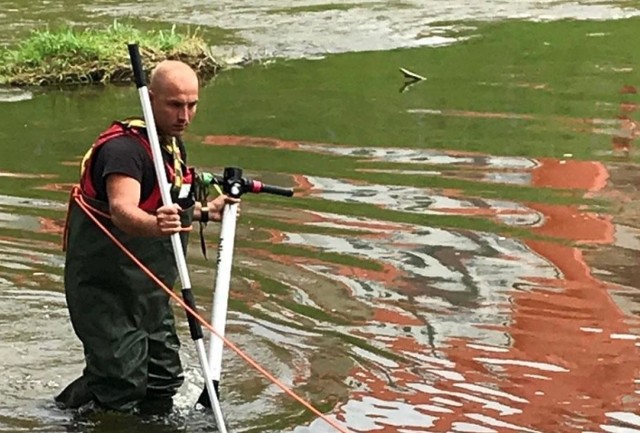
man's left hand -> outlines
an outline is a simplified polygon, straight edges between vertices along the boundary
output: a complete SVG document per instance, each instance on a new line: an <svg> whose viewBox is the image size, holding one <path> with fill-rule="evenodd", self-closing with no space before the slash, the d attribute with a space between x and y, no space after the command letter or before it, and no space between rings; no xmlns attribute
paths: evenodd
<svg viewBox="0 0 640 433"><path fill-rule="evenodd" d="M222 217L222 213L226 204L231 204L240 203L241 199L233 198L223 194L218 196L214 199L208 202L207 206L209 210L209 219L213 221L221 221ZM240 217L240 206L238 206L237 211L237 216Z"/></svg>

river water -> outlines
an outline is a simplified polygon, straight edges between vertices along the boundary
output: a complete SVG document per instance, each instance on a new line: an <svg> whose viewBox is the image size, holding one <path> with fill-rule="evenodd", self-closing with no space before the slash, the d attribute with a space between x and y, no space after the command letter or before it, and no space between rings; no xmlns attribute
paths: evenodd
<svg viewBox="0 0 640 433"><path fill-rule="evenodd" d="M285 5L276 0L247 1L243 0L178 0L170 3L160 0L133 1L95 0L87 3L74 0L50 0L29 2L29 7L24 7L24 0L1 0L0 5L0 27L7 29L0 33L0 40L6 44L17 41L28 29L65 24L94 25L118 19L140 19L146 22L184 24L194 27L201 26L205 31L215 29L222 30L228 37L224 46L240 49L237 54L247 52L254 56L306 57L330 53L375 50L388 50L400 47L435 46L451 43L457 39L446 32L455 23L459 25L466 21L506 19L548 20L569 19L620 19L639 15L637 5L632 1L482 0L471 2L464 1L408 0L397 1L361 0L330 1L312 0L297 1L295 5Z"/></svg>
<svg viewBox="0 0 640 433"><path fill-rule="evenodd" d="M187 136L191 161L199 168L220 174L224 166L242 167L248 176L297 189L292 199L245 195L238 231L227 337L296 392L352 432L640 432L639 302L637 262L639 258L637 119L640 52L637 2L483 1L472 4L426 1L299 2L284 8L281 2L111 2L0 0L0 42L9 46L43 24L105 24L116 18L166 28L172 23L202 26L217 51L266 60L249 67L227 70L203 88L198 116ZM51 398L82 370L82 350L70 327L63 294L61 236L68 191L77 180L79 159L93 139L111 120L140 112L137 94L131 86L74 89L0 89L0 322L0 372L0 432L202 432L216 429L211 416L192 407L203 383L182 310L176 307L187 379L176 400L178 410L169 418L144 420L111 414L88 416L59 411ZM335 432L227 349L223 363L222 404L231 432ZM194 238L188 257L194 292L204 316L209 317L214 260L204 261ZM407 87L398 68L404 67L428 78ZM209 255L216 255L217 227L207 228Z"/></svg>

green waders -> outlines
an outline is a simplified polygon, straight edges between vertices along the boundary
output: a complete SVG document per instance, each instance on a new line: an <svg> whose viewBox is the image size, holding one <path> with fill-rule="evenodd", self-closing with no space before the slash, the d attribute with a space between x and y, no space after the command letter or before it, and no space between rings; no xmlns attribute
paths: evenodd
<svg viewBox="0 0 640 433"><path fill-rule="evenodd" d="M69 212L65 271L64 275L66 299L73 327L84 348L86 366L80 379L73 382L55 399L62 407L75 408L91 401L104 408L127 411L146 404L169 404L184 380L179 354L180 343L175 330L174 319L168 295L92 221L73 200ZM108 218L97 217L125 245L128 250L168 287L172 288L178 275L170 237L135 237L126 234L112 224ZM193 208L183 212L183 227L191 224ZM186 249L187 233L182 236L182 246ZM93 206L97 208L101 205L85 198Z"/></svg>

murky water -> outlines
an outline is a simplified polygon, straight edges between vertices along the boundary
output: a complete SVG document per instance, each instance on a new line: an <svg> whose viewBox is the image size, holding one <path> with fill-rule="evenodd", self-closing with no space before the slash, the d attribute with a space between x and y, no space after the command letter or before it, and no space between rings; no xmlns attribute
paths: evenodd
<svg viewBox="0 0 640 433"><path fill-rule="evenodd" d="M250 51L292 57L344 52L321 60L287 60L225 72L203 90L199 114L188 137L191 159L198 167L218 173L225 166L240 166L252 177L297 188L294 199L246 196L239 227L228 329L229 338L292 389L353 432L640 432L640 384L637 262L639 258L637 119L640 52L637 31L635 2L542 2L486 1L463 7L452 2L307 2L285 10L278 2L264 2L172 3L172 12L161 2L145 2L149 23L166 20L215 26L231 46L246 44ZM68 191L77 178L79 159L98 132L112 120L140 111L135 89L110 87L75 90L1 90L0 105L0 309L1 432L198 432L214 430L213 417L192 408L203 382L181 309L177 308L187 380L177 397L177 413L168 419L136 419L110 414L87 418L56 409L51 398L82 369L82 350L70 326L64 302L60 237ZM222 384L223 407L232 432L335 432L230 352L226 351ZM138 11L141 3L92 2L0 3L0 39L5 42L43 22L103 22ZM194 241L189 257L194 292L206 318L210 307L214 272ZM397 67L405 67L429 78L407 88ZM209 254L215 254L217 231L208 228ZM475 19L518 17L528 20L478 23ZM597 19L593 21L555 21L566 17Z"/></svg>
<svg viewBox="0 0 640 433"><path fill-rule="evenodd" d="M275 56L294 57L367 50L387 50L400 47L439 46L456 42L474 20L516 19L539 20L577 19L618 19L636 16L640 13L634 1L481 0L470 2L463 1L411 0L353 0L333 1L303 0L287 6L276 0L247 1L243 0L180 0L168 3L161 0L133 1L95 0L91 2L80 2L76 0L43 0L32 2L25 9L23 0L1 0L0 5L0 26L8 30L0 33L0 40L6 44L14 41L30 29L64 23L74 25L94 25L111 21L115 18L124 19L140 18L148 22L173 23L200 27L216 36L215 46L221 44L236 49L237 56L247 52L254 56Z"/></svg>

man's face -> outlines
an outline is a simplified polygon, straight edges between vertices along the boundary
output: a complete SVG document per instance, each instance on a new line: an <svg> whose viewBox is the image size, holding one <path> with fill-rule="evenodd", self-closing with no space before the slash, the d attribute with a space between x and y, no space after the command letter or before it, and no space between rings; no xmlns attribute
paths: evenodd
<svg viewBox="0 0 640 433"><path fill-rule="evenodd" d="M150 93L150 97L155 121L157 129L161 134L173 136L181 136L191 122L196 113L198 98L198 85L197 81L188 77L176 77L175 79L167 81L164 86Z"/></svg>

